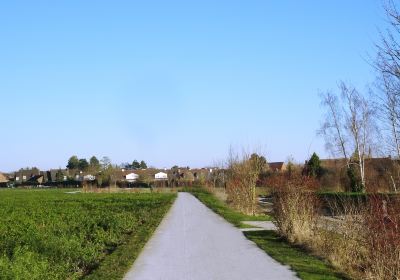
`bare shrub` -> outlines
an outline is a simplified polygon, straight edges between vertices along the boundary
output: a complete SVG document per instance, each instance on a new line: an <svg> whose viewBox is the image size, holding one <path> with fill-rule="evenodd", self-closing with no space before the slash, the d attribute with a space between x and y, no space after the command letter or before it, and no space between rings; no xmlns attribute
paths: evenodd
<svg viewBox="0 0 400 280"><path fill-rule="evenodd" d="M337 221L333 223L320 224L316 230L315 237L312 243L308 244L320 255L329 260L332 264L356 278L365 279L400 279L400 231L399 227L400 217L400 207L397 200L378 195L358 198L346 197L339 198L330 203L330 207Z"/></svg>
<svg viewBox="0 0 400 280"><path fill-rule="evenodd" d="M315 229L316 229L319 205L319 201L312 187L315 181L311 178L301 176L297 176L289 180L288 180L286 184L279 188L275 188L273 195L274 199L274 205L275 223L278 229L279 233L290 241L295 243L306 244L314 238Z"/></svg>
<svg viewBox="0 0 400 280"><path fill-rule="evenodd" d="M268 168L265 158L254 153L252 154L245 153L240 157L231 152L228 161L228 178L226 186L227 200L233 208L243 213L250 215L255 215L256 213L257 200L256 193L256 186L260 175L262 171Z"/></svg>
<svg viewBox="0 0 400 280"><path fill-rule="evenodd" d="M374 196L369 199L368 207L364 217L364 231L367 232L365 238L365 242L367 250L367 261L365 265L365 273L367 278L374 279L400 279L400 230L399 226L400 220L400 210L399 201L380 196Z"/></svg>

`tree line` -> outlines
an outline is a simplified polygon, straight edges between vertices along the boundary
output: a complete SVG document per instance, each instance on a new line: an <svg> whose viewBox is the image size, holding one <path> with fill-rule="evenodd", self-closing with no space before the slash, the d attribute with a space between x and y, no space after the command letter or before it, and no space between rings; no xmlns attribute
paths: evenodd
<svg viewBox="0 0 400 280"><path fill-rule="evenodd" d="M88 160L84 158L79 158L75 155L70 157L66 166L69 169L73 170L88 171L92 171L96 172L97 171L109 169L112 165L110 158L104 157L100 160L95 156L93 156ZM131 164L127 163L123 164L123 168L130 169L147 169L147 163L143 160L140 161L134 160Z"/></svg>

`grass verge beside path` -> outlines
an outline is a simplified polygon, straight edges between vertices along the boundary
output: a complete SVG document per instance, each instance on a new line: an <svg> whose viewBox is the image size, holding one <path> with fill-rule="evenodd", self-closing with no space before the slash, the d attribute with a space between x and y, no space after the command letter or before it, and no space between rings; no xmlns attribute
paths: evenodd
<svg viewBox="0 0 400 280"><path fill-rule="evenodd" d="M302 248L291 245L283 238L278 235L275 231L255 231L251 232L245 232L244 235L249 239L254 242L269 255L277 261L285 265L289 265L297 274L298 277L302 279L313 280L326 280L347 279L345 276L337 272L328 264L324 261L317 258L309 254Z"/></svg>
<svg viewBox="0 0 400 280"><path fill-rule="evenodd" d="M305 280L325 280L347 279L346 277L339 273L326 262L310 254L305 250L290 244L273 231L251 231L243 233L247 238L255 243L270 256L283 265L289 265L293 271L295 271L298 277ZM230 208L211 193L199 187L197 188L186 188L183 190L192 194L208 207L234 225L240 228L247 227L241 222L246 221L271 221L273 217L267 216L250 216L239 213Z"/></svg>

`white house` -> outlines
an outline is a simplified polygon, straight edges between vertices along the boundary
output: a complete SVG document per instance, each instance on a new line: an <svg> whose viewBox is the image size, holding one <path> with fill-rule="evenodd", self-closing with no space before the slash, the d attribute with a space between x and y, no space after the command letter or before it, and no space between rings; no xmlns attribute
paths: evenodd
<svg viewBox="0 0 400 280"><path fill-rule="evenodd" d="M125 174L125 179L129 182L135 182L139 177L140 176L134 173L130 173L126 175Z"/></svg>
<svg viewBox="0 0 400 280"><path fill-rule="evenodd" d="M162 172L158 172L160 173L155 174L155 179L158 180L164 180L168 179L168 177L167 173Z"/></svg>
<svg viewBox="0 0 400 280"><path fill-rule="evenodd" d="M83 181L93 181L97 178L96 177L90 174L83 176Z"/></svg>

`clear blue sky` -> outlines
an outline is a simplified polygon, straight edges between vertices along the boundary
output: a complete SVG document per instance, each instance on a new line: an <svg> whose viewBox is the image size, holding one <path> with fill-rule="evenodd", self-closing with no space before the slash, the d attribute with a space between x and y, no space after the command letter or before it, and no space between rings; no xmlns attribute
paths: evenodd
<svg viewBox="0 0 400 280"><path fill-rule="evenodd" d="M0 6L0 117L1 121L0 170L9 171L28 166L36 166L42 169L64 167L68 158L75 154L80 157L109 156L115 164L142 158L155 167L168 167L175 165L204 166L225 158L230 145L237 147L255 148L264 152L270 161L286 160L289 155L302 162L313 150L326 157L322 141L315 135L322 116L317 91L335 88L338 81L343 79L361 87L373 81L375 75L366 61L369 55L374 55L374 43L378 41L378 28L385 28L385 17L379 0L291 1L218 1L212 0L190 1L1 1Z"/></svg>

